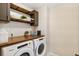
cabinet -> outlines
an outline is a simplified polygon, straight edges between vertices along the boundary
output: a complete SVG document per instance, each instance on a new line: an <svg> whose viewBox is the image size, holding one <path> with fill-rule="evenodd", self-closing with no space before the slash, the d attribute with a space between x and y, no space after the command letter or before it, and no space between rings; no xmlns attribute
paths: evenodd
<svg viewBox="0 0 79 59"><path fill-rule="evenodd" d="M38 26L38 11L34 10L31 12L31 18L35 20L31 20L32 23L30 24L33 26Z"/></svg>
<svg viewBox="0 0 79 59"><path fill-rule="evenodd" d="M7 3L0 3L0 22L9 22L10 19L9 14L10 16L9 12L10 14L9 8L9 4Z"/></svg>

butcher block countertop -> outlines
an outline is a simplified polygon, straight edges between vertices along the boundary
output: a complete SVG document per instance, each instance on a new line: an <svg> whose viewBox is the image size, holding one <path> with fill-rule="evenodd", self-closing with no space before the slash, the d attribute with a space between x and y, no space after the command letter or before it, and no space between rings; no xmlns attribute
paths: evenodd
<svg viewBox="0 0 79 59"><path fill-rule="evenodd" d="M30 35L26 37L22 36L19 36L11 38L9 38L8 42L4 43L2 43L0 44L0 48L3 47L8 46L19 43L24 42L30 40L36 39L42 37L44 37L44 35L38 36L30 36Z"/></svg>

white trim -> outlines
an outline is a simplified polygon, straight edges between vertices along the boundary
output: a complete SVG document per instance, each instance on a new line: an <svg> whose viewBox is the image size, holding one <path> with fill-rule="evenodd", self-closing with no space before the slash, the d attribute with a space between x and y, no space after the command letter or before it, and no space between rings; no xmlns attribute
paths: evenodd
<svg viewBox="0 0 79 59"><path fill-rule="evenodd" d="M47 56L59 56L57 54L49 52L48 54L47 52Z"/></svg>

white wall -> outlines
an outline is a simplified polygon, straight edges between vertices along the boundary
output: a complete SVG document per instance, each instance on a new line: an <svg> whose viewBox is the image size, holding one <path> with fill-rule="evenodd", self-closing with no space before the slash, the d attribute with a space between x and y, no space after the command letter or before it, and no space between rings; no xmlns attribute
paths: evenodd
<svg viewBox="0 0 79 59"><path fill-rule="evenodd" d="M50 43L49 41L50 45L49 43L50 48L48 49L50 49L49 52L54 53L60 55L75 55L73 54L78 53L78 40L79 42L78 37L78 31L79 33L78 27L79 23L78 25L79 15L79 5L77 4L62 4L59 6L57 6L53 8L52 6L49 11L50 11L49 16L49 35L50 41L49 39Z"/></svg>
<svg viewBox="0 0 79 59"><path fill-rule="evenodd" d="M32 29L30 25L28 24L15 22L9 22L11 23L4 24L0 24L0 30L2 28L6 30L9 34L10 37L11 35L12 32L14 36L18 36L23 35L25 31L31 31Z"/></svg>

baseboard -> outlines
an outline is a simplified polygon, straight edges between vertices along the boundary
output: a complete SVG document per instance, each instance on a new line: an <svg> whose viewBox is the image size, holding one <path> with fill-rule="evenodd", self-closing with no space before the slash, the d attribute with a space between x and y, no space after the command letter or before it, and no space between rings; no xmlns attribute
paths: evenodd
<svg viewBox="0 0 79 59"><path fill-rule="evenodd" d="M48 56L59 56L57 54L49 52L47 55Z"/></svg>

